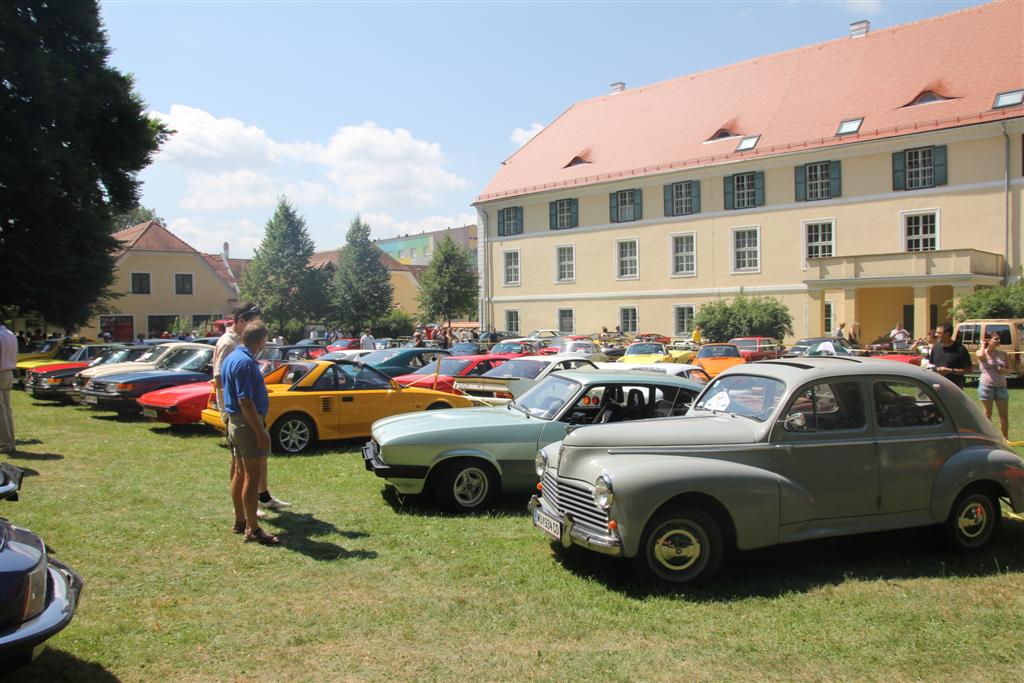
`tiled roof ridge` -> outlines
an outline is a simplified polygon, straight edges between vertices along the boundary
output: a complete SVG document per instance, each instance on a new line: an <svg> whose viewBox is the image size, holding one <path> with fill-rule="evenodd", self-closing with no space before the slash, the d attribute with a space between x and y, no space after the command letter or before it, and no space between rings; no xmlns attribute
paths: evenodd
<svg viewBox="0 0 1024 683"><path fill-rule="evenodd" d="M754 63L766 61L852 40L850 36L846 35L824 41L796 47L764 55L760 55L741 61L713 67L697 72L683 75L633 88L629 88L617 93L607 93L575 102L554 120L555 121L575 106L596 103L611 98L621 98L625 95L631 95L658 88L666 87L681 81L689 80L746 66ZM877 40L879 36L890 34L912 27L944 20L959 14L986 11L997 5L1019 3L1021 0L994 0L983 4L964 8L943 14L919 19L905 23L877 29L873 28L865 35L854 39L860 41Z"/></svg>

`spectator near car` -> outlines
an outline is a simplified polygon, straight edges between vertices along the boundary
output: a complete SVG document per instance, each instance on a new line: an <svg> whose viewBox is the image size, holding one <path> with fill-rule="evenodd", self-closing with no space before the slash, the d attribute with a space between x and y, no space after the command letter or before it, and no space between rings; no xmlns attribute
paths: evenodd
<svg viewBox="0 0 1024 683"><path fill-rule="evenodd" d="M953 327L951 323L945 322L936 327L937 342L933 345L928 357L929 368L944 376L962 389L964 385L965 375L972 370L972 364L969 352L961 342L952 337Z"/></svg>

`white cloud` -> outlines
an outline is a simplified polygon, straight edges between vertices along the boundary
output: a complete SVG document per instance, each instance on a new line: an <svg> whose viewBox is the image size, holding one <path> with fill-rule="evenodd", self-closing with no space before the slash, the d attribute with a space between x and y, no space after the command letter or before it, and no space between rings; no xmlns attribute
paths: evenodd
<svg viewBox="0 0 1024 683"><path fill-rule="evenodd" d="M267 173L250 169L239 170L216 174L195 172L186 177L186 193L179 202L182 207L190 210L211 211L269 207L274 206L279 196L284 195L297 204L326 202L330 195L328 189L320 183L305 181L290 182L274 178Z"/></svg>
<svg viewBox="0 0 1024 683"><path fill-rule="evenodd" d="M523 146L539 133L544 127L542 124L534 122L529 129L517 128L512 131L510 135L510 139L518 147Z"/></svg>
<svg viewBox="0 0 1024 683"><path fill-rule="evenodd" d="M163 122L176 132L164 143L154 162L164 162L189 167L200 167L206 169L270 164L275 160L277 144L261 129L233 118L217 118L202 110L184 105L176 104L171 106L170 113L150 112L151 116Z"/></svg>
<svg viewBox="0 0 1024 683"><path fill-rule="evenodd" d="M382 239L404 235L465 226L476 223L477 218L476 213L465 212L452 216L435 215L412 221L398 220L386 213L378 213L367 212L360 214L361 219L371 227L371 234L374 239Z"/></svg>
<svg viewBox="0 0 1024 683"><path fill-rule="evenodd" d="M259 244L263 235L263 228L249 220L227 221L211 221L189 217L176 217L169 222L168 229L199 251L209 253L220 253L224 242L228 242L230 246L229 252L232 257L248 258Z"/></svg>
<svg viewBox="0 0 1024 683"><path fill-rule="evenodd" d="M883 11L882 0L844 0L844 8L848 11L862 16L877 15Z"/></svg>

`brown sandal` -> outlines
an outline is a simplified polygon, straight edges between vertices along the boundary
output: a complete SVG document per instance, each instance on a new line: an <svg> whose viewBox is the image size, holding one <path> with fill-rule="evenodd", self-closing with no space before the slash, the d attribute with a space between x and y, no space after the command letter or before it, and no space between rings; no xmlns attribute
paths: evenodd
<svg viewBox="0 0 1024 683"><path fill-rule="evenodd" d="M245 520L243 520L234 522L232 529L232 533L238 534L242 534L245 532L246 524Z"/></svg>
<svg viewBox="0 0 1024 683"><path fill-rule="evenodd" d="M266 533L262 528L257 527L254 531L246 533L244 539L245 542L257 542L262 545L273 546L278 545L280 542L277 537Z"/></svg>

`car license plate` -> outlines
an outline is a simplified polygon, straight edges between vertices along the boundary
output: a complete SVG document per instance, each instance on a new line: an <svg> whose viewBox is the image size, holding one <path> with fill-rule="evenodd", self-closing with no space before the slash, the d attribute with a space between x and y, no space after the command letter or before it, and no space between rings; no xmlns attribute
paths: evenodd
<svg viewBox="0 0 1024 683"><path fill-rule="evenodd" d="M534 512L534 525L549 535L556 540L560 540L562 527L561 522L544 513L540 508L536 508Z"/></svg>
<svg viewBox="0 0 1024 683"><path fill-rule="evenodd" d="M90 404L98 404L98 398L94 396L85 396L84 398L84 402Z"/></svg>
<svg viewBox="0 0 1024 683"><path fill-rule="evenodd" d="M148 418L157 418L157 410L147 408L142 411L144 416Z"/></svg>

